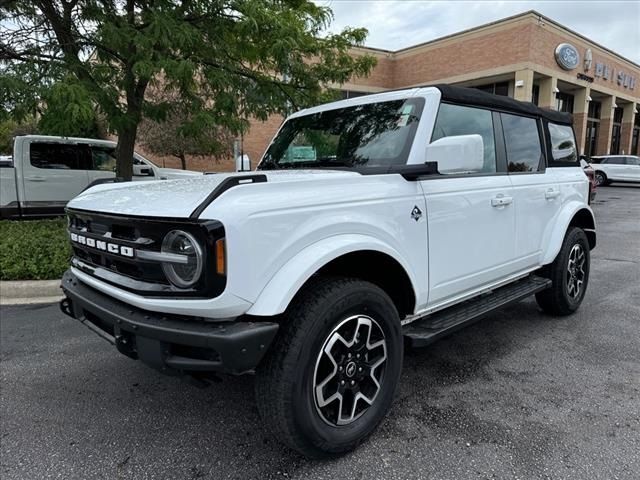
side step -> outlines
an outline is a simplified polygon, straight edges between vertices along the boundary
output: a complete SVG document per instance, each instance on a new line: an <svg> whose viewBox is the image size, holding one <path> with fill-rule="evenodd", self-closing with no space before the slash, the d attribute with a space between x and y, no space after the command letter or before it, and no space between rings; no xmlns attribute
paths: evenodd
<svg viewBox="0 0 640 480"><path fill-rule="evenodd" d="M519 301L551 286L551 280L532 275L528 277L496 289L489 293L481 295L456 305L447 308L414 321L403 328L403 334L411 347L423 347L461 328L477 321L494 310Z"/></svg>

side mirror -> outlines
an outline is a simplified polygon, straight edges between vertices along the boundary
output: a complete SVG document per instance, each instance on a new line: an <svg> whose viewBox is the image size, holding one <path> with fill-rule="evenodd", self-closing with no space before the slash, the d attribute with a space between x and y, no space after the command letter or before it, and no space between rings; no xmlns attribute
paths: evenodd
<svg viewBox="0 0 640 480"><path fill-rule="evenodd" d="M136 176L153 176L153 170L147 165L143 165L145 164L138 165L134 164L133 167L133 175Z"/></svg>
<svg viewBox="0 0 640 480"><path fill-rule="evenodd" d="M471 135L466 135L443 137L433 142L427 146L425 160L427 162L437 162L439 174L450 174L476 172L482 171L484 164L484 149L482 137L476 133Z"/></svg>
<svg viewBox="0 0 640 480"><path fill-rule="evenodd" d="M246 153L242 155L238 155L236 158L236 171L238 172L251 171L251 162L249 157Z"/></svg>

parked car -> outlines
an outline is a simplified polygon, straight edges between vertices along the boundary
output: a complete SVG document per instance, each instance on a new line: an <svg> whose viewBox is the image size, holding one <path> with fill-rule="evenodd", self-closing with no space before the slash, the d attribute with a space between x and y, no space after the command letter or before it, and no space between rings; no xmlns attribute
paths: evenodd
<svg viewBox="0 0 640 480"><path fill-rule="evenodd" d="M610 155L608 156L601 156L591 157L591 164L594 169L596 182L598 186L603 185L607 185L613 182L640 182L640 157L629 155Z"/></svg>
<svg viewBox="0 0 640 480"><path fill-rule="evenodd" d="M93 183L115 179L115 142L93 139L29 135L15 137L13 156L3 156L0 160L0 218L40 217L64 214L64 208L68 201ZM160 168L147 159L134 152L134 180L153 180L181 178L202 175L202 173L168 168Z"/></svg>
<svg viewBox="0 0 640 480"><path fill-rule="evenodd" d="M580 307L589 282L590 252L596 245L595 219L589 204L589 182L580 165L570 115L478 91L443 85L388 92L327 104L292 114L282 125L255 172L219 174L160 183L96 185L73 199L67 207L73 259L61 282L65 295L60 307L125 354L163 372L200 378L217 373L256 373L257 406L268 431L293 448L310 457L332 456L351 450L372 433L391 406L401 372L404 346L423 347L503 306L534 294L544 313L567 316Z"/></svg>

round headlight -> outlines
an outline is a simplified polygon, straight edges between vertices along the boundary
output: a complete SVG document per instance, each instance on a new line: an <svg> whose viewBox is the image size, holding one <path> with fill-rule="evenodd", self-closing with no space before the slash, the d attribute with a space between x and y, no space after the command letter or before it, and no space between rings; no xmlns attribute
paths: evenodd
<svg viewBox="0 0 640 480"><path fill-rule="evenodd" d="M166 235L163 241L161 249L163 253L178 255L181 257L175 257L176 261L166 262L161 265L168 280L174 285L180 288L187 288L192 286L199 280L203 267L203 257L202 250L196 239L189 233L179 230L173 230Z"/></svg>

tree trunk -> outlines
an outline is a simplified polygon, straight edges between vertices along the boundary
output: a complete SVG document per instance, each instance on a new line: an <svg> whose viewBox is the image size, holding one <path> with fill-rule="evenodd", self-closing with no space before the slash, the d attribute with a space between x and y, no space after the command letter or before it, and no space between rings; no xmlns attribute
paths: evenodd
<svg viewBox="0 0 640 480"><path fill-rule="evenodd" d="M186 160L185 155L184 153L180 153L178 156L181 162L181 166L182 170L186 170Z"/></svg>
<svg viewBox="0 0 640 480"><path fill-rule="evenodd" d="M116 176L125 181L131 181L133 174L133 158L134 148L137 131L137 125L135 124L123 126L118 132L118 141L116 155Z"/></svg>

